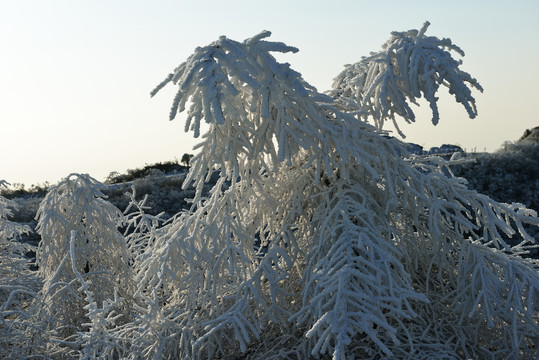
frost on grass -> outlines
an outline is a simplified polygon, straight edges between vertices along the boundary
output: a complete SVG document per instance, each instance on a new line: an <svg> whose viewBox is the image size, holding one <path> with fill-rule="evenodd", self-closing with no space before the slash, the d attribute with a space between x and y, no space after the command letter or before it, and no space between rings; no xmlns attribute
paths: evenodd
<svg viewBox="0 0 539 360"><path fill-rule="evenodd" d="M39 273L46 283L34 302L47 307L28 307L21 311L37 329L38 354L89 358L218 359L226 358L281 359L328 358L401 359L460 358L535 359L539 281L536 260L523 258L535 244L523 225L539 226L536 214L519 204L502 204L466 187L465 180L452 176L451 163L436 157L407 157L405 146L382 130L383 121L398 114L408 121L414 120L408 104L424 94L437 117L435 94L440 84L446 84L473 117L476 112L470 86L480 89L478 83L460 69L447 50L460 50L449 41L425 36L426 25L420 30L393 34L384 51L346 69L329 95L320 93L287 64L278 63L271 53L298 51L284 44L268 41L269 31L240 42L223 37L208 46L200 47L152 92L152 96L169 83L178 86L169 118L187 110L186 130L202 138L184 186L195 185L191 207L166 221L144 213L146 204L131 194L131 213L123 215L105 201L100 185L87 176L70 176L46 198L40 209L40 232L45 242L38 253ZM79 320L74 322L48 300L51 296L60 301L77 299L66 304ZM220 176L208 193L203 187L215 172ZM518 235L522 241L510 245L503 239ZM200 121L208 122L208 131L200 135Z"/></svg>

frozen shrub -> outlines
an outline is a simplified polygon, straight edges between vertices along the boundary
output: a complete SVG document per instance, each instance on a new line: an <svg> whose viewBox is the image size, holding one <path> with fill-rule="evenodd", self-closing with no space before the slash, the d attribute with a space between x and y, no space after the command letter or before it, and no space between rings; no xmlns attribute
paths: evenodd
<svg viewBox="0 0 539 360"><path fill-rule="evenodd" d="M62 340L83 330L89 320L86 306L105 307L111 303L116 303L119 296L124 302L115 309L124 322L129 320L129 310L128 305L132 296L133 281L132 270L128 264L130 256L125 240L117 228L123 224L123 214L106 200L102 190L107 187L87 175L71 174L57 185L52 187L42 202L37 214L38 220L37 230L42 239L37 254L38 273L45 280L42 292L44 307L43 311L52 322L54 330Z"/></svg>
<svg viewBox="0 0 539 360"><path fill-rule="evenodd" d="M151 183L142 183L127 195L128 207L124 215L104 199L105 186L86 175L71 175L49 191L38 212L38 231L43 239L36 258L45 283L29 310L21 313L16 341L29 357L135 359L307 359L312 358L361 359L533 359L537 358L539 274L536 260L523 258L536 245L524 226L539 226L535 212L520 204L503 204L467 187L464 179L452 176L451 163L439 157L407 157L406 144L387 136L382 124L398 115L411 122L414 117L408 104L425 95L433 111L433 123L438 122L436 91L445 84L472 117L477 113L470 88L482 89L451 56L448 50L461 51L449 41L425 36L428 23L422 29L394 34L381 51L345 69L328 95L320 93L287 64L277 62L272 52L297 52L297 48L267 40L267 31L239 43L223 36L213 44L199 48L152 92L152 96L169 83L179 86L171 108L170 118L187 109L186 128L199 138L201 120L209 123L181 187L191 195L190 205L166 221L164 212L148 209L152 192L160 203L167 196ZM506 241L519 234L518 242ZM152 182L164 178L155 173ZM125 225L124 237L117 229Z"/></svg>
<svg viewBox="0 0 539 360"><path fill-rule="evenodd" d="M18 207L17 203L0 195L0 304L4 304L12 290L25 284L24 280L31 276L30 265L30 260L26 257L26 253L33 250L32 246L24 244L19 241L21 236L29 232L30 228L12 221L10 219ZM5 182L0 180L0 187L4 186Z"/></svg>
<svg viewBox="0 0 539 360"><path fill-rule="evenodd" d="M19 224L9 220L18 207L17 203L0 195L0 358L15 358L21 355L21 350L31 345L28 329L26 325L30 304L39 290L41 283L32 270L30 259L26 257L27 252L34 250L32 246L20 242L20 237L30 231L28 226ZM5 182L0 180L0 187L5 186Z"/></svg>
<svg viewBox="0 0 539 360"><path fill-rule="evenodd" d="M411 122L414 116L406 102L424 95L432 107L434 124L438 119L435 94L440 84L446 85L472 117L477 113L469 85L482 89L444 49L461 51L449 41L425 36L426 27L394 35L382 51L345 70L338 79L330 97L319 93L286 64L278 63L270 52L294 52L298 49L266 40L268 31L240 43L223 37L206 47L199 48L152 92L152 96L169 82L179 87L170 114L171 120L188 105L186 128L199 137L201 119L209 123L184 185L192 182L197 189L193 207L176 218L164 235L157 238L138 269L139 292L151 292L147 313L159 314L160 327L146 320L145 354L165 358L217 358L241 354L263 359L281 350L257 345L272 337L272 344L290 344L297 352L283 352L282 357L385 358L429 358L435 355L447 358L534 358L537 354L535 343L539 329L535 312L539 279L532 260L522 259L535 242L524 230L523 223L538 225L534 212L518 204L501 204L466 187L462 179L451 177L445 160L436 157L401 159L406 147L398 141L383 136L382 123L396 114ZM216 169L221 176L206 197L203 191L204 183ZM520 231L522 240L512 246L503 239Z"/></svg>

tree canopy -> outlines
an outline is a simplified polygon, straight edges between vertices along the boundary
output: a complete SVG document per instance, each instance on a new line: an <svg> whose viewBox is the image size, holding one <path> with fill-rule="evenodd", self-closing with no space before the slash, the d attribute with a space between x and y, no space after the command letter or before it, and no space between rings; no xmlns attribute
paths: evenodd
<svg viewBox="0 0 539 360"><path fill-rule="evenodd" d="M42 242L37 264L48 264L38 272L47 286L31 295L24 310L12 298L2 304L4 355L15 354L92 358L215 359L233 358L278 359L334 358L391 359L469 358L532 359L537 355L539 277L536 260L523 258L536 244L523 225L539 226L536 214L520 204L502 204L467 187L465 180L452 175L452 162L436 157L416 157L407 153L406 146L383 129L384 121L400 116L406 121L415 120L409 104L424 95L432 108L434 124L439 120L435 95L444 84L473 118L477 112L471 88L482 89L478 82L462 70L449 51L463 52L449 41L426 36L427 22L422 29L393 34L381 51L345 68L329 92L321 94L286 63L278 63L272 52L297 52L297 48L267 40L271 32L265 31L240 43L224 37L196 51L151 92L152 97L170 83L179 87L170 111L170 120L187 109L186 130L201 138L184 185L197 187L190 207L166 222L144 213L145 203L132 198L131 207L137 211L122 215L106 203L96 182L87 176L74 174L52 189L40 208ZM46 300L52 293L56 299L78 298L77 319L67 318ZM14 332L35 342L33 350L6 339ZM208 193L203 186L215 172L220 176ZM503 239L519 233L521 241L511 245ZM114 229L123 223L131 230L122 236ZM201 120L209 124L207 132L200 134ZM90 261L101 266L79 267ZM122 277L117 286L109 279Z"/></svg>

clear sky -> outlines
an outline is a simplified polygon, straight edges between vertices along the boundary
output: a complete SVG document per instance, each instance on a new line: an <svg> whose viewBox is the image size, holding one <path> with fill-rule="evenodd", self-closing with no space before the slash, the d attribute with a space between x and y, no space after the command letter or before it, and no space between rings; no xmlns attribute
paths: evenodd
<svg viewBox="0 0 539 360"><path fill-rule="evenodd" d="M197 141L184 132L183 116L168 122L169 108L176 90L172 87L163 89L154 99L148 94L163 78L190 55L196 46L206 45L223 35L240 41L264 30L273 31L270 40L284 42L300 49L299 53L278 58L289 63L320 91L329 90L334 78L346 64L355 62L371 51L378 51L393 30L419 29L426 20L431 22L427 35L450 38L466 52L462 68L480 81L485 93L474 92L480 113L476 119L468 119L465 110L455 103L444 88L440 98L441 123L434 128L425 103L417 113L417 123L403 128L408 140L427 147L449 143L472 149L494 151L506 140L516 141L526 129L539 125L536 108L539 102L539 0L435 1L292 0L163 1L111 0L0 0L0 178L12 183L38 184L47 181L54 183L73 172L88 173L102 182L111 171L123 171L156 162L180 159Z"/></svg>

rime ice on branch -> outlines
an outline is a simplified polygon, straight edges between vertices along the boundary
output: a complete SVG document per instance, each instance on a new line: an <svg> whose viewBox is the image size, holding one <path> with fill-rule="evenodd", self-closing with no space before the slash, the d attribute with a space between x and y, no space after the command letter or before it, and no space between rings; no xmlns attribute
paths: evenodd
<svg viewBox="0 0 539 360"><path fill-rule="evenodd" d="M197 138L200 133L200 120L204 120L211 125L202 142L198 145L201 149L200 153L191 160L192 166L187 183L194 179L199 188L216 166L229 180L242 176L252 176L251 169L271 169L284 160L290 165L292 157L302 149L311 149L312 161L323 164L326 171L331 172L336 164L331 164L332 159L323 155L330 151L330 135L339 136L333 132L343 129L336 129L327 121L327 117L338 117L340 113L335 113L330 105L331 98L318 92L303 80L300 74L290 68L289 64L279 64L269 52L297 52L296 48L281 43L264 41L271 33L266 31L241 43L222 37L211 45L198 49L150 94L154 95L166 84L172 82L179 87L171 109L170 118L174 118L177 112L184 111L187 101L191 102L187 115L185 131L191 130ZM242 163L241 159L249 159Z"/></svg>
<svg viewBox="0 0 539 360"><path fill-rule="evenodd" d="M424 36L427 24L420 30L393 34L383 51L345 69L330 96L320 93L287 64L278 63L271 52L297 52L293 47L267 40L268 31L240 43L223 37L208 46L199 48L152 92L152 96L170 82L179 86L171 111L171 119L188 108L186 128L199 138L202 119L208 124L184 185L196 184L192 207L167 220L144 214L145 201L130 195L132 211L126 216L104 199L103 185L87 175L72 174L52 188L39 207L37 232L43 237L37 252L38 272L23 266L11 268L12 250L5 238L23 232L6 219L13 204L0 197L0 270L11 277L0 283L0 358L218 359L229 358L268 359L350 358L373 359L537 359L539 274L537 260L523 258L535 244L523 225L539 226L536 214L520 204L502 204L467 188L465 180L451 176L451 163L439 158L407 158L405 144L380 132L383 122L398 115L411 122L414 118L408 102L425 95L437 122L436 93L444 83L472 116L477 112L467 84L480 89L479 83L459 69L459 63L451 58L449 50L461 51L449 41ZM208 192L202 187L217 170L219 178ZM29 282L11 269L22 269Z"/></svg>
<svg viewBox="0 0 539 360"><path fill-rule="evenodd" d="M332 354L333 358L427 358L441 355L450 358L527 358L535 355L534 338L539 330L535 313L539 280L533 261L522 258L535 241L523 229L522 223L539 224L535 214L519 204L500 204L467 188L463 179L448 177L447 163L437 158L404 160L402 142L379 135L384 121L398 114L410 122L415 118L407 102L424 95L433 109L433 123L438 121L435 93L443 83L473 117L477 111L467 83L481 91L479 83L458 67L448 50L463 52L449 41L424 36L428 23L422 29L393 34L383 51L348 67L337 79L331 98L319 93L286 64L278 63L270 52L297 51L291 46L265 41L268 31L240 43L223 37L209 46L199 48L152 92L152 96L170 81L180 86L171 110L171 119L190 102L186 126L197 138L201 119L209 123L187 179L198 185L192 208L171 224L167 235L157 239L140 269L139 292L159 286L162 292L151 301L166 304L176 315L163 333L177 333L179 357L214 358L249 351L253 358L264 358L269 354L303 358ZM202 185L215 169L221 177L205 199L201 197ZM523 241L511 248L503 238L520 233ZM163 343L157 337L151 349ZM372 116L376 127L366 122Z"/></svg>
<svg viewBox="0 0 539 360"><path fill-rule="evenodd" d="M378 129L382 129L385 121L391 120L401 136L404 137L397 124L395 115L402 117L407 123L414 122L415 115L408 103L417 104L415 100L424 96L429 103L432 113L432 122L435 126L439 120L436 94L441 84L449 89L449 93L455 96L455 100L463 105L471 119L477 115L475 100L471 93L470 87L483 91L481 85L467 73L458 68L462 64L451 56L450 50L464 57L464 52L449 39L441 39L424 35L430 23L426 22L420 31L412 30L405 32L392 32L392 36L382 47L382 51L375 53L352 65L347 65L345 70L334 79L333 89L330 93L340 104L345 111L354 112L364 120L371 119Z"/></svg>
<svg viewBox="0 0 539 360"><path fill-rule="evenodd" d="M74 333L75 326L80 326L89 321L84 296L92 293L91 300L101 306L115 299L119 293L126 303L131 300L132 278L132 270L128 265L130 258L125 240L117 228L123 223L122 213L110 203L105 200L106 196L101 192L107 187L88 175L71 174L55 186L51 187L47 195L41 203L36 216L38 220L37 229L41 239L36 256L36 262L39 267L38 273L45 279L43 294L44 311L52 323L66 335ZM76 286L69 284L82 278L80 274L84 275L84 282Z"/></svg>

